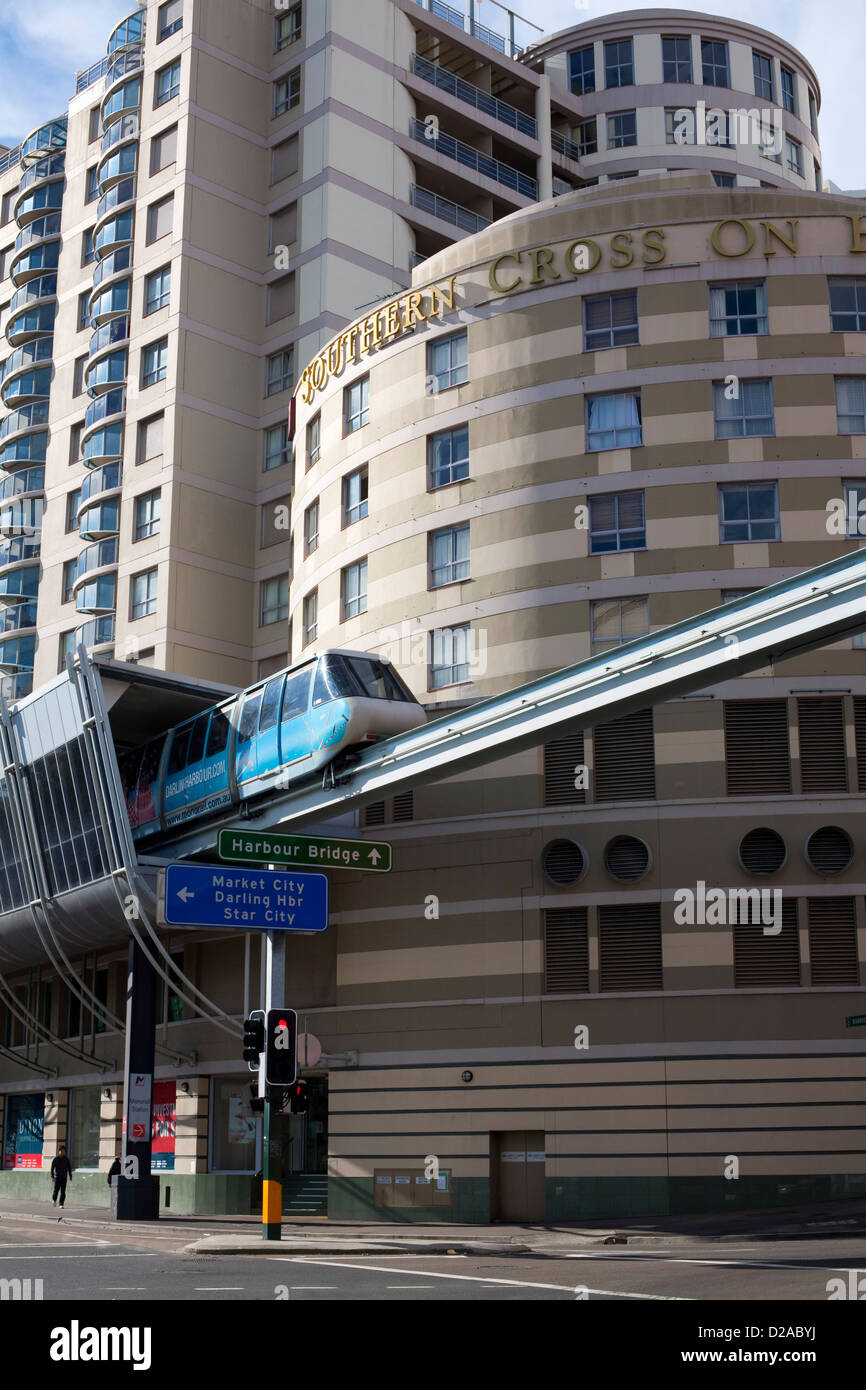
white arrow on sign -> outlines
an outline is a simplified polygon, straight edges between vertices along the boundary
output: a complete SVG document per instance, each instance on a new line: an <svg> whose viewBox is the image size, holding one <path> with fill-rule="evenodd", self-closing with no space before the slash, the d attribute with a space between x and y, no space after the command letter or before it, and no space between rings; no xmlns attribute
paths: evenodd
<svg viewBox="0 0 866 1390"><path fill-rule="evenodd" d="M370 852L370 859L373 864L376 865L381 857L380 852L374 848Z"/></svg>
<svg viewBox="0 0 866 1390"><path fill-rule="evenodd" d="M185 903L195 897L195 893L185 887L182 889L177 891L177 896Z"/></svg>

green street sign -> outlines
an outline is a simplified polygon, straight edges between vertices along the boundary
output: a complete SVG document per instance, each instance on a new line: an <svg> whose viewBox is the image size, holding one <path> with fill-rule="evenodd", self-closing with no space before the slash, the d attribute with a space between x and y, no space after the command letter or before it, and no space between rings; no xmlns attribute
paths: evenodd
<svg viewBox="0 0 866 1390"><path fill-rule="evenodd" d="M392 851L389 843L320 836L299 835L276 832L258 832L243 828L219 830L218 855L221 861L236 863L290 865L307 868L337 868L385 873L392 868Z"/></svg>
<svg viewBox="0 0 866 1390"><path fill-rule="evenodd" d="M866 1014L860 1014L862 1015L846 1016L846 1027L866 1026Z"/></svg>

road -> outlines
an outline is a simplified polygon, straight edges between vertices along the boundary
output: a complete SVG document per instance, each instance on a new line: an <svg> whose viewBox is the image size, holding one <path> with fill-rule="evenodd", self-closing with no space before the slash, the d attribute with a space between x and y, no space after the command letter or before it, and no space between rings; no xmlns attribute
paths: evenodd
<svg viewBox="0 0 866 1390"><path fill-rule="evenodd" d="M89 1230L82 1222L73 1230L61 1222L4 1217L0 1226L0 1279L42 1279L42 1299L74 1303L144 1301L526 1301L679 1301L828 1302L828 1280L839 1279L850 1289L849 1269L860 1271L862 1297L866 1292L866 1240L855 1237L828 1237L815 1240L664 1245L612 1249L593 1247L566 1254L558 1244L529 1255L404 1255L390 1251L372 1255L283 1255L278 1252L251 1256L183 1254L191 1234L181 1228L136 1232Z"/></svg>

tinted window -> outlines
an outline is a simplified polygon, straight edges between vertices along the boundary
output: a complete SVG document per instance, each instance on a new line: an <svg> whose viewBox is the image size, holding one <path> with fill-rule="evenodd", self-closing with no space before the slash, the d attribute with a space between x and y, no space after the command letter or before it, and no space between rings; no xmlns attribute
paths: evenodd
<svg viewBox="0 0 866 1390"><path fill-rule="evenodd" d="M259 732L265 732L275 727L279 719L280 701L284 677L280 676L268 684L265 689L262 704L259 723Z"/></svg>
<svg viewBox="0 0 866 1390"><path fill-rule="evenodd" d="M207 744L207 758L213 757L224 751L228 743L230 724L227 714L221 709L213 712Z"/></svg>
<svg viewBox="0 0 866 1390"><path fill-rule="evenodd" d="M240 722L238 738L240 742L246 742L252 739L257 729L258 719L264 690L260 689L249 696L245 700Z"/></svg>
<svg viewBox="0 0 866 1390"><path fill-rule="evenodd" d="M347 659L347 663L363 687L363 692L367 697L401 701L406 701L409 697L395 677L390 667L376 660L353 657Z"/></svg>
<svg viewBox="0 0 866 1390"><path fill-rule="evenodd" d="M201 762L204 754L205 740L210 716L209 713L199 717L193 725L187 757L187 765Z"/></svg>
<svg viewBox="0 0 866 1390"><path fill-rule="evenodd" d="M283 698L282 717L283 723L306 712L308 705L311 667L288 677Z"/></svg>
<svg viewBox="0 0 866 1390"><path fill-rule="evenodd" d="M185 767L192 725L188 725L175 733L167 771L169 776L176 773Z"/></svg>
<svg viewBox="0 0 866 1390"><path fill-rule="evenodd" d="M329 701L346 696L356 696L361 692L353 679L343 658L333 655L325 655L317 663L313 693L313 708Z"/></svg>
<svg viewBox="0 0 866 1390"><path fill-rule="evenodd" d="M165 735L145 747L139 783L140 787L146 787L151 783L155 781L158 773L160 761L165 743Z"/></svg>

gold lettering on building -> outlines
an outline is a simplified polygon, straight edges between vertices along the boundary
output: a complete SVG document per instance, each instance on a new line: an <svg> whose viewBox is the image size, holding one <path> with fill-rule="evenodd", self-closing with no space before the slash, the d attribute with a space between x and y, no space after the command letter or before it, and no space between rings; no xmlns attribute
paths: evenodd
<svg viewBox="0 0 866 1390"><path fill-rule="evenodd" d="M520 264L522 260L522 252L509 253L498 258L491 266L489 278L490 287L499 293L506 294L516 289L522 282L523 277L519 276L508 285L502 284L498 278L499 270L505 261L513 260Z"/></svg>
<svg viewBox="0 0 866 1390"><path fill-rule="evenodd" d="M533 275L530 281L531 284L542 284L546 274L553 280L557 280L561 278L558 272L553 269L554 251L551 247L533 249L530 253L533 265Z"/></svg>
<svg viewBox="0 0 866 1390"><path fill-rule="evenodd" d="M797 255L797 228L799 219L786 219L789 230L789 236L785 236L774 223L767 221L761 221L760 225L764 230L764 256L776 255L776 247L772 245L771 238L775 238L790 251L792 255Z"/></svg>
<svg viewBox="0 0 866 1390"><path fill-rule="evenodd" d="M624 268L633 262L634 256L631 248L632 238L629 232L618 232L611 239L611 263L614 268Z"/></svg>
<svg viewBox="0 0 866 1390"><path fill-rule="evenodd" d="M850 251L854 254L866 254L866 245L863 244L864 225L866 218L860 215L846 215L851 227L851 242Z"/></svg>
<svg viewBox="0 0 866 1390"><path fill-rule="evenodd" d="M711 231L711 242L714 249L722 256L732 258L737 258L746 254L753 248L755 239L754 229L749 223L737 218L730 218L717 223ZM735 226L740 228L743 234L744 241L738 249L730 250L725 248L721 243L722 229L729 226Z"/></svg>

